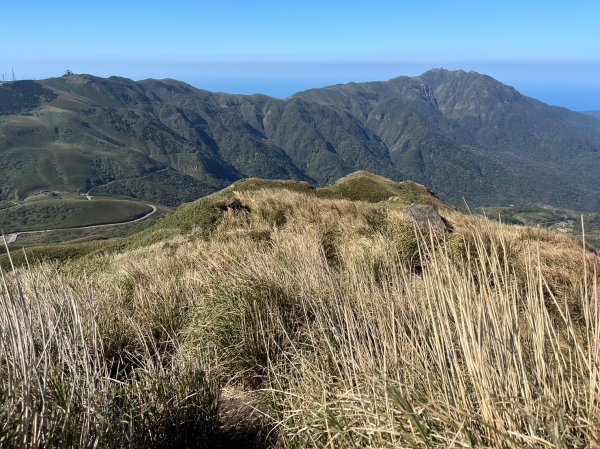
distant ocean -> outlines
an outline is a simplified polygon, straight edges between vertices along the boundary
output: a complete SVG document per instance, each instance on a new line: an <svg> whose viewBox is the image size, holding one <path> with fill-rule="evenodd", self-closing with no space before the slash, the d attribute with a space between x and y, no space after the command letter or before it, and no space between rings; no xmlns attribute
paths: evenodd
<svg viewBox="0 0 600 449"><path fill-rule="evenodd" d="M182 80L201 89L231 93L248 94L260 93L279 98L285 98L295 93L303 90L335 84L346 81L332 78L304 80L290 79L259 79L235 78L219 79L191 78ZM554 84L548 83L533 83L529 82L513 83L500 79L499 81L512 85L524 95L535 98L551 105L565 107L577 111L600 110L600 77L598 85L581 85L576 82L572 84L558 83ZM356 82L371 80L369 79L355 79Z"/></svg>
<svg viewBox="0 0 600 449"><path fill-rule="evenodd" d="M553 85L529 85L525 84L521 86L515 86L519 91L525 95L536 98L548 104L565 107L577 111L581 111L600 110L600 85L593 85L589 86L579 85L565 85L561 84Z"/></svg>

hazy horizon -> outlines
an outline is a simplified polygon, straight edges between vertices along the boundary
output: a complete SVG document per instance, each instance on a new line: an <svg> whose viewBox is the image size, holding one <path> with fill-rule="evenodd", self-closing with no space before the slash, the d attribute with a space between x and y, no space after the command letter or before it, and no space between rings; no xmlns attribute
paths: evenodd
<svg viewBox="0 0 600 449"><path fill-rule="evenodd" d="M457 0L453 2L377 1L369 3L308 0L299 4L260 0L251 3L238 0L222 2L174 0L161 8L138 0L123 2L112 0L97 4L64 0L58 4L32 0L26 9L14 1L2 6L4 25L0 42L0 71L10 79L14 68L17 79L39 79L61 75L65 69L102 76L118 75L138 80L148 78L174 78L208 90L247 94L260 93L282 98L304 89L339 83L383 80L402 75L414 76L435 67L479 71L515 87L523 93L551 104L578 110L600 109L600 29L597 25L600 3L588 0L569 5L557 0L521 2L514 0L498 3Z"/></svg>
<svg viewBox="0 0 600 449"><path fill-rule="evenodd" d="M137 80L170 78L180 80L199 88L212 91L245 94L263 94L279 98L285 98L297 92L307 89L342 83L386 80L398 76L417 76L430 69L440 67L452 70L472 70L491 76L504 83L515 87L523 94L556 106L566 107L577 111L600 110L600 83L596 82L595 74L600 72L600 62L588 61L557 62L549 61L472 61L459 62L441 61L382 62L332 61L299 62L289 61L234 62L220 61L176 62L167 61L127 62L120 61L106 62L56 61L45 65L41 71L38 64L25 63L5 69L0 67L0 73L10 80L13 67L17 79L42 79L61 76L67 68L76 73L87 73L102 77L121 76Z"/></svg>

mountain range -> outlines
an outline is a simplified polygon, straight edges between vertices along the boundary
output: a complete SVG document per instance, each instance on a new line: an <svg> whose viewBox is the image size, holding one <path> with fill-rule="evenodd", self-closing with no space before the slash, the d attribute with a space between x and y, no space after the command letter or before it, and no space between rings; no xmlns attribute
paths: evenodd
<svg viewBox="0 0 600 449"><path fill-rule="evenodd" d="M198 198L246 177L297 179L316 185L326 184L357 170L367 170L395 180L411 180L429 186L440 198L451 203L490 204L545 204L587 211L600 211L600 121L593 116L543 104L488 76L472 72L435 69L415 77L399 76L388 81L344 84L304 91L282 100L262 95L237 95L205 91L173 79L133 81L122 77L101 78L90 75L72 75L38 81L19 81L0 85L0 201L17 201L43 189L139 198L171 206Z"/></svg>

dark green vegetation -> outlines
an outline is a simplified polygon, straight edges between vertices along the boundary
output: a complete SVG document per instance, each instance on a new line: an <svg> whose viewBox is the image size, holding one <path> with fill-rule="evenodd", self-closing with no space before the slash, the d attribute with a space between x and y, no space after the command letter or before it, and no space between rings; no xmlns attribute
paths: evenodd
<svg viewBox="0 0 600 449"><path fill-rule="evenodd" d="M36 82L10 83L0 89L0 200L22 199L41 189L85 192L91 189L93 194L126 196L173 206L216 191L244 177L295 179L321 186L357 170L366 170L397 180L409 179L432 188L442 200L460 205L465 198L470 204L545 204L587 211L600 211L600 194L596 177L600 170L600 122L587 115L550 106L519 94L516 90L489 77L472 72L433 70L418 77L399 77L385 82L355 83L305 91L282 101L262 95L246 96L207 92L173 80L146 80L137 82L117 77L105 79L83 74Z"/></svg>
<svg viewBox="0 0 600 449"><path fill-rule="evenodd" d="M107 198L96 198L91 201L84 199L52 199L27 202L0 210L0 227L5 233L62 228L69 228L103 224L124 222L143 217L152 210L148 205L130 200Z"/></svg>
<svg viewBox="0 0 600 449"><path fill-rule="evenodd" d="M19 81L10 83L3 83L0 93L0 115L5 115L26 113L31 110L38 107L43 103L55 100L57 96L55 92L42 86L34 81Z"/></svg>

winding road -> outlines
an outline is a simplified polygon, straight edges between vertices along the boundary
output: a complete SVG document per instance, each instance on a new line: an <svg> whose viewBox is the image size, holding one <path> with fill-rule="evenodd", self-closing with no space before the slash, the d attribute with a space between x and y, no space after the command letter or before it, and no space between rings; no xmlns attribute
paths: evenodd
<svg viewBox="0 0 600 449"><path fill-rule="evenodd" d="M148 218L156 212L157 208L150 204L146 204L153 209L143 216L139 218L134 219L122 222L111 223L92 225L74 227L62 228L49 229L45 230L29 231L22 231L8 234L3 236L6 244L14 243L20 235L31 234L43 233L55 231L86 229L125 225L133 223L142 221Z"/></svg>

